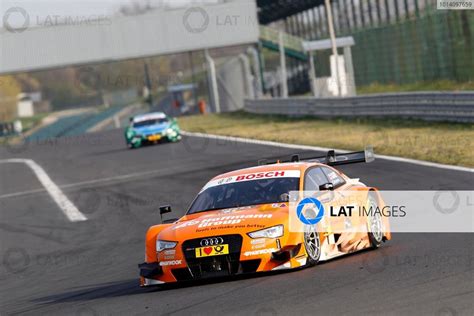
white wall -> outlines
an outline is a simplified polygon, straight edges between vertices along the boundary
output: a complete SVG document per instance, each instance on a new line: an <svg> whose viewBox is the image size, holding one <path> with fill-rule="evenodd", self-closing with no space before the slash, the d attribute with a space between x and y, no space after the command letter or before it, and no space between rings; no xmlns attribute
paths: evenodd
<svg viewBox="0 0 474 316"><path fill-rule="evenodd" d="M143 57L243 44L258 42L259 33L257 11L255 0L242 0L204 6L193 11L185 8L175 9L160 9L142 15L113 18L89 25L56 25L48 27L31 27L22 32L14 32L4 29L0 30L0 74L46 69L66 66Z"/></svg>
<svg viewBox="0 0 474 316"><path fill-rule="evenodd" d="M23 118L31 117L34 116L34 109L33 102L30 100L25 100L23 101L18 101L18 117Z"/></svg>

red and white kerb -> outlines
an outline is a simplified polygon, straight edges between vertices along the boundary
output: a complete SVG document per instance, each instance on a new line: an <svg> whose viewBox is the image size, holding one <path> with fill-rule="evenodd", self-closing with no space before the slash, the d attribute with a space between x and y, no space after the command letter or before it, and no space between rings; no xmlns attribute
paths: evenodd
<svg viewBox="0 0 474 316"><path fill-rule="evenodd" d="M226 184L242 182L259 180L266 179L289 178L300 178L300 170L275 170L277 171L272 171L253 173L245 174L224 178L216 179L209 182L205 185L201 191L202 192L209 188Z"/></svg>

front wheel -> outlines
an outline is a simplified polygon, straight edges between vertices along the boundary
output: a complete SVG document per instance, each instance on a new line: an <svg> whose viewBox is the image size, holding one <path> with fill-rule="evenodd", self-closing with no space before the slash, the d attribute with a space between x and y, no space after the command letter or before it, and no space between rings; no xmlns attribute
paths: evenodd
<svg viewBox="0 0 474 316"><path fill-rule="evenodd" d="M167 140L170 142L175 143L180 142L182 138L181 135L179 135L170 139Z"/></svg>
<svg viewBox="0 0 474 316"><path fill-rule="evenodd" d="M127 141L127 148L131 150L136 149L139 147L137 146L136 146L132 143L128 143Z"/></svg>
<svg viewBox="0 0 474 316"><path fill-rule="evenodd" d="M306 263L310 266L316 265L319 262L321 254L321 246L319 234L314 224L306 227L304 234L304 244L306 251L308 257L307 258L308 262Z"/></svg>

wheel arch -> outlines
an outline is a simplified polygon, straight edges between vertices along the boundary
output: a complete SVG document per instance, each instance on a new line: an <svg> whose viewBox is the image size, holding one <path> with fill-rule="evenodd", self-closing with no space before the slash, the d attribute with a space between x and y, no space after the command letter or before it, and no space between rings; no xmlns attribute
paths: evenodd
<svg viewBox="0 0 474 316"><path fill-rule="evenodd" d="M385 202L382 197L380 191L376 188L372 187L368 187L368 197L371 196L375 196L376 199L379 206L383 207L386 205ZM391 236L389 219L386 217L382 217L383 221L384 227L386 227L386 231L384 233L384 240L391 240Z"/></svg>

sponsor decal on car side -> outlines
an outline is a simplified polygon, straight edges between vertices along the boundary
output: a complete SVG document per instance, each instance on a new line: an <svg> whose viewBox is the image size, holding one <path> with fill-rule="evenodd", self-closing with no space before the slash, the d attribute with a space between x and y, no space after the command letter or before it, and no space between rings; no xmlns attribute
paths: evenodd
<svg viewBox="0 0 474 316"><path fill-rule="evenodd" d="M180 265L182 264L182 260L174 260L172 261L163 261L159 263L161 267L162 266L167 266Z"/></svg>
<svg viewBox="0 0 474 316"><path fill-rule="evenodd" d="M251 242L252 245L264 244L266 241L266 239L265 238L262 238L258 239L252 239Z"/></svg>
<svg viewBox="0 0 474 316"><path fill-rule="evenodd" d="M193 220L177 224L173 228L173 230L186 227L195 226L197 225L198 228L201 228L215 226L229 225L242 224L245 220L250 219L254 220L257 219L268 219L272 218L273 214L246 214L244 215L233 215L223 216Z"/></svg>
<svg viewBox="0 0 474 316"><path fill-rule="evenodd" d="M167 250L163 251L164 259L166 260L170 260L174 259L176 254L176 250L172 249L173 250Z"/></svg>
<svg viewBox="0 0 474 316"><path fill-rule="evenodd" d="M264 238L260 238L262 239L252 239L250 242L252 246L250 247L253 249L258 249L265 248L266 246L266 239Z"/></svg>
<svg viewBox="0 0 474 316"><path fill-rule="evenodd" d="M272 253L278 251L278 249L272 248L267 248L269 249L264 249L252 251L248 251L244 253L244 256L248 257L249 256L253 256L267 254Z"/></svg>
<svg viewBox="0 0 474 316"><path fill-rule="evenodd" d="M226 214L234 213L234 212L246 210L253 208L255 206L242 206L244 207L232 208L226 209L219 211L219 213ZM214 215L206 215L202 217L211 217Z"/></svg>

